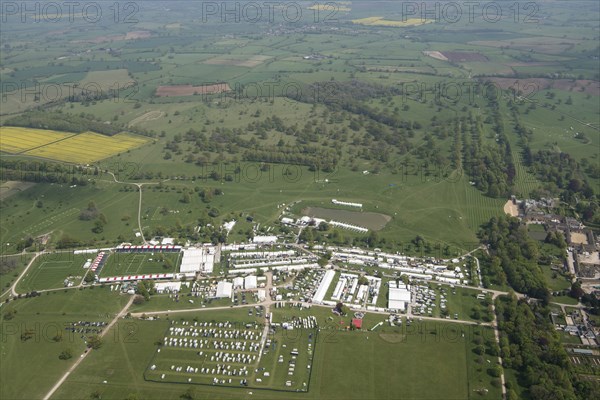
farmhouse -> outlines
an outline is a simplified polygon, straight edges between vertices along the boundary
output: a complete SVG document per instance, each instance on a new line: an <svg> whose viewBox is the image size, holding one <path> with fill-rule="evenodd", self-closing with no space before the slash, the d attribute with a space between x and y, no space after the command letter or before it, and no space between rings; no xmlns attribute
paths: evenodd
<svg viewBox="0 0 600 400"><path fill-rule="evenodd" d="M402 284L403 283L398 284L393 281L389 281L389 295L388 308L392 310L406 310L407 304L411 302L411 297L410 286Z"/></svg>

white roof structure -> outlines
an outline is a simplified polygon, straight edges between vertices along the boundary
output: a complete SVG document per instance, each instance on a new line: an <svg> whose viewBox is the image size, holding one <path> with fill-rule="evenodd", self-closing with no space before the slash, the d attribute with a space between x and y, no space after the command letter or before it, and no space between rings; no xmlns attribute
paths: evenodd
<svg viewBox="0 0 600 400"><path fill-rule="evenodd" d="M217 285L216 297L219 298L224 298L231 297L232 295L233 289L233 285L231 282L223 281L219 281Z"/></svg>
<svg viewBox="0 0 600 400"><path fill-rule="evenodd" d="M163 238L161 244L164 245L173 245L174 243L174 238L170 238L167 237Z"/></svg>
<svg viewBox="0 0 600 400"><path fill-rule="evenodd" d="M236 288L243 288L244 286L244 278L241 277L237 277L233 279L233 287Z"/></svg>
<svg viewBox="0 0 600 400"><path fill-rule="evenodd" d="M276 243L277 239L277 236L273 235L266 235L264 236L255 236L252 241L253 241L253 243L267 244L270 243Z"/></svg>
<svg viewBox="0 0 600 400"><path fill-rule="evenodd" d="M256 289L257 287L257 277L253 275L251 275L244 278L244 288L248 290L249 289Z"/></svg>
<svg viewBox="0 0 600 400"><path fill-rule="evenodd" d="M199 248L192 247L183 250L183 255L180 268L180 273L199 272L211 273L213 271L214 261L214 253L207 251L203 248Z"/></svg>
<svg viewBox="0 0 600 400"><path fill-rule="evenodd" d="M335 270L327 270L324 275L313 297L312 301L317 304L322 302L329 287L332 282L335 275Z"/></svg>
<svg viewBox="0 0 600 400"><path fill-rule="evenodd" d="M407 305L411 301L411 297L410 286L402 284L396 285L396 283L390 280L389 285L389 293L388 308L395 310L405 310Z"/></svg>
<svg viewBox="0 0 600 400"><path fill-rule="evenodd" d="M172 282L156 282L154 287L158 293L161 293L168 289L168 290L172 292L176 291L179 292L181 287L181 281L176 281Z"/></svg>
<svg viewBox="0 0 600 400"><path fill-rule="evenodd" d="M259 289L257 292L257 294L259 301L264 301L266 298L266 290L262 289Z"/></svg>

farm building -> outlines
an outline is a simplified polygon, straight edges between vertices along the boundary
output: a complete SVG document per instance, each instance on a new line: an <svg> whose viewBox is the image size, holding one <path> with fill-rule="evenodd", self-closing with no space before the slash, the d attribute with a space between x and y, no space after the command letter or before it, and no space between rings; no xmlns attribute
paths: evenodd
<svg viewBox="0 0 600 400"><path fill-rule="evenodd" d="M392 310L405 310L408 304L411 300L410 286L402 284L397 284L393 281L389 281L389 293L388 308Z"/></svg>
<svg viewBox="0 0 600 400"><path fill-rule="evenodd" d="M217 286L216 295L217 298L223 298L232 297L233 285L231 282L224 281L220 281Z"/></svg>

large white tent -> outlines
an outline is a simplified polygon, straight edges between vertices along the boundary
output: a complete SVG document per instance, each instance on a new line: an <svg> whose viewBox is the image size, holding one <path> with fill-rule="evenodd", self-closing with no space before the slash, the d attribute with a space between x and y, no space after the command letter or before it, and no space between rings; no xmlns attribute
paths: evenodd
<svg viewBox="0 0 600 400"><path fill-rule="evenodd" d="M397 285L394 281L389 281L389 293L388 308L394 310L405 310L408 304L411 300L410 286L402 284Z"/></svg>
<svg viewBox="0 0 600 400"><path fill-rule="evenodd" d="M212 273L214 262L214 252L211 252L209 249L192 247L183 250L183 255L180 268L181 273L197 272Z"/></svg>
<svg viewBox="0 0 600 400"><path fill-rule="evenodd" d="M256 289L257 287L257 277L253 275L251 275L244 278L244 288L248 290L249 289Z"/></svg>
<svg viewBox="0 0 600 400"><path fill-rule="evenodd" d="M217 285L216 297L219 298L224 298L231 297L232 295L233 289L233 285L231 282L223 281L219 281Z"/></svg>

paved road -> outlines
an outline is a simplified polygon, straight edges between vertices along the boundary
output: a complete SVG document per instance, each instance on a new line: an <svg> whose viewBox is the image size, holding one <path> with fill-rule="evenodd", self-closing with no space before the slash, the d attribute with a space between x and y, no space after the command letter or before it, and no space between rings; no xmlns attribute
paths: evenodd
<svg viewBox="0 0 600 400"><path fill-rule="evenodd" d="M89 348L77 360L65 373L56 383L49 391L44 397L43 400L48 400L64 382L68 377L94 349ZM128 302L125 306L106 327L103 331L100 337L103 337L112 327L126 312L133 302L135 296L131 296Z"/></svg>

